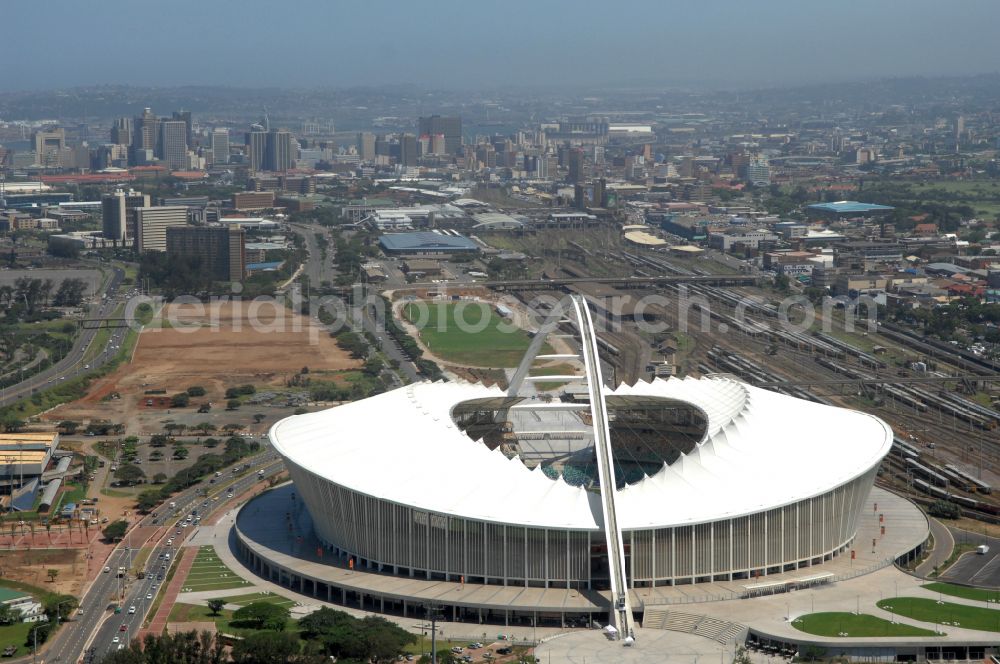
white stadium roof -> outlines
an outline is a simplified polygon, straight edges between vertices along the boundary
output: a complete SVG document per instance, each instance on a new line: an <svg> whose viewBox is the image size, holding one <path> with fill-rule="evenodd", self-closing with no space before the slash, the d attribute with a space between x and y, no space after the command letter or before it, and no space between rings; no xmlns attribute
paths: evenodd
<svg viewBox="0 0 1000 664"><path fill-rule="evenodd" d="M388 501L430 511L480 520L549 528L600 529L599 494L547 477L538 466L531 471L522 463L469 438L451 419L452 408L467 400L505 396L499 388L459 382L416 384L328 410L286 418L273 425L269 435L277 451L294 463L341 486ZM859 412L821 405L753 387L726 377L661 380L625 385L606 393L611 411L616 397L658 397L692 404L707 415L707 436L691 451L657 473L616 492L618 522L623 530L699 523L771 509L822 494L853 479L877 465L891 448L893 433L879 418Z"/></svg>

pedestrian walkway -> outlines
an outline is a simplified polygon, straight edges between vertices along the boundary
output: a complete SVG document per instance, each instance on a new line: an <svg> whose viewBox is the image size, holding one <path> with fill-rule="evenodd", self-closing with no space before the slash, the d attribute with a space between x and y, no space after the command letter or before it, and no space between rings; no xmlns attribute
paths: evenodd
<svg viewBox="0 0 1000 664"><path fill-rule="evenodd" d="M934 541L934 547L926 559L915 569L916 575L926 578L939 566L951 556L954 549L954 538L949 529L936 519L928 518L929 529Z"/></svg>
<svg viewBox="0 0 1000 664"><path fill-rule="evenodd" d="M152 619L148 627L140 631L138 638L143 639L147 633L155 635L159 635L165 630L171 611L193 565L197 554L197 548L187 548L176 568L174 575L167 586L162 592L163 597L156 614Z"/></svg>

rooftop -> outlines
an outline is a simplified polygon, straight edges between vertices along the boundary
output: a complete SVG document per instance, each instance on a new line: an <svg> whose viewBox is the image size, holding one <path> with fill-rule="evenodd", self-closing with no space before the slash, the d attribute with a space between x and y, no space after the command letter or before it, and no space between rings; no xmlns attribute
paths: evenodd
<svg viewBox="0 0 1000 664"><path fill-rule="evenodd" d="M383 234L380 239L380 243L384 249L392 251L402 251L439 250L444 249L456 251L478 251L478 245L470 239L460 235L448 235L427 231L421 232Z"/></svg>
<svg viewBox="0 0 1000 664"><path fill-rule="evenodd" d="M838 214L857 213L861 214L875 212L891 211L895 209L894 207L882 205L865 203L854 201L839 201L835 202L814 204L807 206L809 209Z"/></svg>

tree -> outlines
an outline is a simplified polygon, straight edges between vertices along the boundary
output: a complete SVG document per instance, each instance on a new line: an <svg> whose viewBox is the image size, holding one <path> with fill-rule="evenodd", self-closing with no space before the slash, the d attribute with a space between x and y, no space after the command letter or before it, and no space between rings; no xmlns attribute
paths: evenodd
<svg viewBox="0 0 1000 664"><path fill-rule="evenodd" d="M275 631L283 630L291 614L286 607L267 602L254 602L239 609L233 613L232 622L241 624L256 629L265 629Z"/></svg>
<svg viewBox="0 0 1000 664"><path fill-rule="evenodd" d="M266 415L262 413L255 413L253 416L254 424L258 424L265 419Z"/></svg>
<svg viewBox="0 0 1000 664"><path fill-rule="evenodd" d="M160 472L155 474L152 479L154 484L162 484L166 482L167 478L165 473Z"/></svg>
<svg viewBox="0 0 1000 664"><path fill-rule="evenodd" d="M67 435L71 435L75 434L79 427L81 423L75 421L69 420L64 420L59 423L58 427L62 433Z"/></svg>
<svg viewBox="0 0 1000 664"><path fill-rule="evenodd" d="M21 612L6 604L0 604L0 624L6 625L21 621Z"/></svg>
<svg viewBox="0 0 1000 664"><path fill-rule="evenodd" d="M294 634L264 632L266 633L252 634L235 644L232 651L233 663L238 664L271 664L277 662L293 662L299 650L298 640Z"/></svg>
<svg viewBox="0 0 1000 664"><path fill-rule="evenodd" d="M931 516L949 519L958 519L961 515L961 511L958 505L945 500L937 500L928 508L928 512Z"/></svg>
<svg viewBox="0 0 1000 664"><path fill-rule="evenodd" d="M123 464L114 472L114 477L118 480L129 485L132 485L143 481L146 477L144 471L134 464Z"/></svg>
<svg viewBox="0 0 1000 664"><path fill-rule="evenodd" d="M49 578L49 582L53 582L59 574L59 570L54 568L49 568L46 573Z"/></svg>
<svg viewBox="0 0 1000 664"><path fill-rule="evenodd" d="M224 599L209 599L207 604L213 616L218 616L226 603Z"/></svg>
<svg viewBox="0 0 1000 664"><path fill-rule="evenodd" d="M240 401L236 399L231 399L227 401L226 410L237 410L240 406Z"/></svg>
<svg viewBox="0 0 1000 664"><path fill-rule="evenodd" d="M199 397L204 396L207 392L205 388L201 386L191 386L186 389L187 394L191 397Z"/></svg>
<svg viewBox="0 0 1000 664"><path fill-rule="evenodd" d="M124 520L119 520L112 522L101 531L106 541L113 542L121 540L124 536L128 529L128 522Z"/></svg>
<svg viewBox="0 0 1000 664"><path fill-rule="evenodd" d="M171 397L171 407L176 408L183 408L188 406L190 401L189 395L185 392L176 394Z"/></svg>
<svg viewBox="0 0 1000 664"><path fill-rule="evenodd" d="M180 446L174 449L172 457L176 460L183 460L187 458L189 454L189 450L185 447Z"/></svg>
<svg viewBox="0 0 1000 664"><path fill-rule="evenodd" d="M168 439L167 435L161 434L154 434L150 439L150 443L151 447L163 447L167 445Z"/></svg>
<svg viewBox="0 0 1000 664"><path fill-rule="evenodd" d="M216 426L209 422L202 422L192 427L203 435L215 430Z"/></svg>
<svg viewBox="0 0 1000 664"><path fill-rule="evenodd" d="M51 622L58 616L59 621L66 621L75 611L79 605L78 599L72 595L58 594L49 597L43 601L43 611Z"/></svg>
<svg viewBox="0 0 1000 664"><path fill-rule="evenodd" d="M159 490L154 489L150 489L140 493L137 498L136 505L136 509L141 512L148 513L158 505L162 500L162 495Z"/></svg>

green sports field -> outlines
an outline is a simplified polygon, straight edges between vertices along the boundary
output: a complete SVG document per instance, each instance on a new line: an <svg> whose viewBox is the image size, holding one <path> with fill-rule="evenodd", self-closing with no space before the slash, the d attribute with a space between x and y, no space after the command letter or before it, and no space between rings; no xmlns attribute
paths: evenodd
<svg viewBox="0 0 1000 664"><path fill-rule="evenodd" d="M895 623L872 615L843 612L821 612L801 616L792 621L793 627L807 633L821 636L838 637L934 636L938 635L934 631L900 623Z"/></svg>
<svg viewBox="0 0 1000 664"><path fill-rule="evenodd" d="M403 309L404 316L420 330L421 341L435 355L446 361L465 366L499 368L517 367L531 340L525 331L516 328L508 321L496 314L489 303L473 301L452 302L422 302L407 304ZM552 353L551 348L546 345L541 352Z"/></svg>
<svg viewBox="0 0 1000 664"><path fill-rule="evenodd" d="M970 606L931 599L908 597L880 600L877 605L884 610L890 610L902 616L929 623L934 623L944 626L952 626L969 629L996 632L1000 632L1000 610Z"/></svg>

